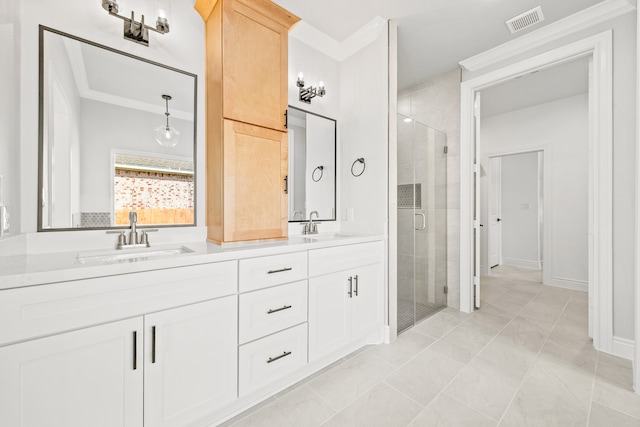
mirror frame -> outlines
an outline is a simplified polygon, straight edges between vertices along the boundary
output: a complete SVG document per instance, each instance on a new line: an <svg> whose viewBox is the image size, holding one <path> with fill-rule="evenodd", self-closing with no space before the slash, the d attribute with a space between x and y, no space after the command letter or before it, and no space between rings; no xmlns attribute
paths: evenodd
<svg viewBox="0 0 640 427"><path fill-rule="evenodd" d="M334 219L324 219L320 218L314 221L320 222L337 221L337 153L337 120L326 116L302 109L296 106L288 105L288 109L293 109L302 112L306 114L310 114L321 118L329 120L334 122L334 155L333 164L335 173L334 174L334 195L333 199L334 203ZM298 223L307 222L308 219L295 220L289 219L288 222L291 223Z"/></svg>
<svg viewBox="0 0 640 427"><path fill-rule="evenodd" d="M39 106L38 129L38 181L37 204L37 232L76 231L103 230L117 230L128 229L128 226L68 228L42 228L42 221L43 216L41 199L43 187L44 135L44 83L45 79L44 70L44 39L45 31L65 37L102 49L172 71L193 77L194 81L193 152L193 184L194 188L193 207L193 223L185 224L171 224L141 225L137 228L197 227L197 191L198 187L197 172L197 102L198 75L160 63L122 51L39 24L39 65L38 102Z"/></svg>

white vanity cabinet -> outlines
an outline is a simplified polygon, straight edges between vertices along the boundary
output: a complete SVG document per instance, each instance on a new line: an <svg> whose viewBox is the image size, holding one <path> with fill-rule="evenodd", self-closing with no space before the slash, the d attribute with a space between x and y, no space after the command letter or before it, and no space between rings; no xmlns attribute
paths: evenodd
<svg viewBox="0 0 640 427"><path fill-rule="evenodd" d="M0 425L15 427L126 426L124 427L143 426L143 385L142 342L143 318L139 317L29 341L0 348Z"/></svg>
<svg viewBox="0 0 640 427"><path fill-rule="evenodd" d="M369 243L343 246L309 251L309 267L310 275L319 275L309 279L309 361L313 362L338 351L380 329L383 323L383 301L384 271L382 262L384 250L382 242ZM338 270L330 274L321 273Z"/></svg>

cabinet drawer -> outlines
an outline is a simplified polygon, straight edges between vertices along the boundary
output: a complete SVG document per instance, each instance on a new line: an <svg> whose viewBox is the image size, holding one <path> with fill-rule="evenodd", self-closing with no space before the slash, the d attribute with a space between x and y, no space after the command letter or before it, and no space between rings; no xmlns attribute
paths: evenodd
<svg viewBox="0 0 640 427"><path fill-rule="evenodd" d="M307 282L306 280L240 295L239 313L239 336L241 344L273 333L307 321Z"/></svg>
<svg viewBox="0 0 640 427"><path fill-rule="evenodd" d="M267 287L306 279L307 275L307 252L292 253L240 260L239 263L239 291L243 292L255 290Z"/></svg>
<svg viewBox="0 0 640 427"><path fill-rule="evenodd" d="M307 364L307 323L295 327L241 346L239 350L239 395L242 397L291 373Z"/></svg>
<svg viewBox="0 0 640 427"><path fill-rule="evenodd" d="M309 250L309 277L314 277L325 274L346 270L357 267L378 263L384 261L384 248L382 240L375 242L366 243L313 250Z"/></svg>
<svg viewBox="0 0 640 427"><path fill-rule="evenodd" d="M7 343L126 318L161 310L233 294L237 293L237 261L229 261L183 267L73 281L0 291L0 324L11 325L11 328L0 328L0 345Z"/></svg>

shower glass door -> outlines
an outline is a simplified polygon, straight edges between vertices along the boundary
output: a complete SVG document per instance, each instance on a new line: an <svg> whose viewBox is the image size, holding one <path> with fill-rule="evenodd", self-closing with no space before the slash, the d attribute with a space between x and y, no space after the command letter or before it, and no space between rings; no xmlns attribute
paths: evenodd
<svg viewBox="0 0 640 427"><path fill-rule="evenodd" d="M411 118L398 115L398 225L398 332L402 332L446 306L447 253L446 198L446 176L447 172L446 153L446 135Z"/></svg>

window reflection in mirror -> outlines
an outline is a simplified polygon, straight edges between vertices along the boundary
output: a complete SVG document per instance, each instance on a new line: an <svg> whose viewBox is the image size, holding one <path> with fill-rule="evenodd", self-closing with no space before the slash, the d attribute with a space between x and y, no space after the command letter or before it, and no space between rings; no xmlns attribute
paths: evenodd
<svg viewBox="0 0 640 427"><path fill-rule="evenodd" d="M319 221L336 220L336 121L331 119L292 107L288 108L289 188L289 222L296 222L308 220L310 212L317 211L319 215Z"/></svg>
<svg viewBox="0 0 640 427"><path fill-rule="evenodd" d="M169 226L195 224L195 130L197 77L198 76L40 26L40 146L38 231L107 228L128 226L128 211L137 211L140 225ZM160 145L156 140L155 130L167 124L167 101L162 95L171 95L168 103L169 123L181 133L181 141L173 147Z"/></svg>

